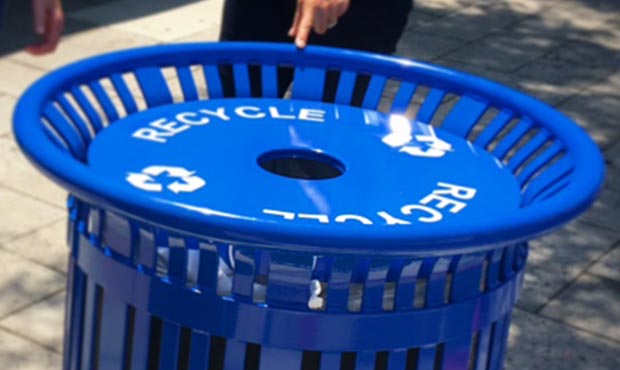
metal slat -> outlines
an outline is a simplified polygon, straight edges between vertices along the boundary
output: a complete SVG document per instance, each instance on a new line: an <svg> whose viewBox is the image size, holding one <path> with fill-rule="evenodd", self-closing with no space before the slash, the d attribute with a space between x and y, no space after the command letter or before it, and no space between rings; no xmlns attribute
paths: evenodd
<svg viewBox="0 0 620 370"><path fill-rule="evenodd" d="M211 337L207 333L192 332L190 352L189 366L189 370L206 370L209 363L209 350Z"/></svg>
<svg viewBox="0 0 620 370"><path fill-rule="evenodd" d="M281 369L284 364L287 370L301 370L303 352L299 351L290 350L267 347L263 347L261 351L259 370L266 370Z"/></svg>
<svg viewBox="0 0 620 370"><path fill-rule="evenodd" d="M255 272L255 264L253 251L246 249L235 249L235 263L233 283L232 288L232 292L236 299L241 301L250 302L252 301L253 293L253 288Z"/></svg>
<svg viewBox="0 0 620 370"><path fill-rule="evenodd" d="M203 69L206 81L209 99L220 98L224 96L221 77L220 76L218 68L216 65L203 65Z"/></svg>
<svg viewBox="0 0 620 370"><path fill-rule="evenodd" d="M236 97L251 97L250 81L248 67L246 64L233 64L233 76L235 87L235 91Z"/></svg>
<svg viewBox="0 0 620 370"><path fill-rule="evenodd" d="M563 179L574 170L574 162L567 156L565 156L548 168L547 168L539 175L534 178L528 185L525 191L523 203L528 204L538 195L552 186L557 182Z"/></svg>
<svg viewBox="0 0 620 370"><path fill-rule="evenodd" d="M64 112L65 112L76 127L81 135L81 138L86 145L90 143L92 139L91 134L88 128L88 123L80 115L75 108L73 104L70 103L68 98L63 94L58 97L58 101Z"/></svg>
<svg viewBox="0 0 620 370"><path fill-rule="evenodd" d="M172 103L173 99L161 70L156 67L146 67L135 70L135 74L148 106L151 107Z"/></svg>
<svg viewBox="0 0 620 370"><path fill-rule="evenodd" d="M121 100L128 114L131 114L137 112L138 108L134 98L126 83L123 78L121 74L113 74L110 79L111 79L113 85L118 93Z"/></svg>
<svg viewBox="0 0 620 370"><path fill-rule="evenodd" d="M537 133L535 137L528 141L508 162L507 167L513 172L517 170L521 165L527 161L527 159L543 146L545 142L547 142L550 137L549 131L542 130Z"/></svg>
<svg viewBox="0 0 620 370"><path fill-rule="evenodd" d="M325 85L326 71L323 69L313 68L297 67L295 71L293 83L292 99L296 99L318 101L322 99Z"/></svg>
<svg viewBox="0 0 620 370"><path fill-rule="evenodd" d="M442 90L433 88L429 92L424 101L417 114L416 119L421 122L428 124L432 121L432 119L443 100L446 94L446 92Z"/></svg>
<svg viewBox="0 0 620 370"><path fill-rule="evenodd" d="M404 114L407 110L409 106L417 88L416 84L409 82L403 81L399 87L399 89L392 103L391 109L391 113L398 114Z"/></svg>
<svg viewBox="0 0 620 370"><path fill-rule="evenodd" d="M312 273L313 258L305 256L292 257L286 254L273 252L271 255L271 261L266 300L267 305L274 305L291 309L308 310L309 289Z"/></svg>
<svg viewBox="0 0 620 370"><path fill-rule="evenodd" d="M526 166L523 169L517 176L517 181L521 187L525 184L541 169L546 165L557 155L561 153L564 148L562 144L556 141L550 146L542 153L538 155L535 159Z"/></svg>
<svg viewBox="0 0 620 370"><path fill-rule="evenodd" d="M108 94L105 90L101 82L102 81L95 81L89 85L92 91L107 117L110 124L111 123L119 119L119 114Z"/></svg>
<svg viewBox="0 0 620 370"><path fill-rule="evenodd" d="M378 75L373 75L370 79L370 81L362 104L362 108L371 109L376 109L379 105L385 86L387 82L387 77Z"/></svg>
<svg viewBox="0 0 620 370"><path fill-rule="evenodd" d="M87 116L96 134L103 129L103 123L99 114L82 90L82 89L78 87L71 88L71 93Z"/></svg>
<svg viewBox="0 0 620 370"><path fill-rule="evenodd" d="M355 86L356 76L355 72L347 71L346 70L341 72L335 99L335 104L343 104L348 105L351 103L353 91Z"/></svg>
<svg viewBox="0 0 620 370"><path fill-rule="evenodd" d="M468 96L463 96L452 109L441 125L442 129L460 137L465 138L474 126L484 114L488 107L488 103L478 100Z"/></svg>
<svg viewBox="0 0 620 370"><path fill-rule="evenodd" d="M518 122L516 126L501 140L493 150L492 153L498 159L502 160L525 135L532 127L533 123L529 118L524 118Z"/></svg>
<svg viewBox="0 0 620 370"><path fill-rule="evenodd" d="M127 326L128 312L127 305L114 297L109 291L105 291L103 297L102 311L101 315L102 319L99 347L99 362L98 369L103 370L123 370L126 344L125 343Z"/></svg>
<svg viewBox="0 0 620 370"><path fill-rule="evenodd" d="M483 148L486 148L501 131L510 123L513 118L513 113L502 109L479 135L475 140L474 143Z"/></svg>
<svg viewBox="0 0 620 370"><path fill-rule="evenodd" d="M190 66L182 66L177 68L177 73L180 83L185 101L191 101L198 100L198 90L191 71Z"/></svg>
<svg viewBox="0 0 620 370"><path fill-rule="evenodd" d="M67 145L72 154L77 158L81 160L85 158L86 154L86 150L84 141L74 127L57 108L54 104L50 103L46 105L42 115L48 120L54 129L61 137Z"/></svg>
<svg viewBox="0 0 620 370"><path fill-rule="evenodd" d="M261 75L262 93L262 97L269 98L278 98L278 85L277 70L276 66L270 65L263 65L261 69Z"/></svg>

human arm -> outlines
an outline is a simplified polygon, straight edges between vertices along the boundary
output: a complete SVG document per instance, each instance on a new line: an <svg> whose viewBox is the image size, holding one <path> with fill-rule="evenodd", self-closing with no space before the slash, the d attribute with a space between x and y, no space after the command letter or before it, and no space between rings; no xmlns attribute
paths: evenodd
<svg viewBox="0 0 620 370"><path fill-rule="evenodd" d="M42 41L40 43L27 46L25 50L34 55L40 55L49 53L55 50L60 40L64 27L64 15L61 0L32 0L32 7L34 22L34 29L36 34L42 37Z"/></svg>

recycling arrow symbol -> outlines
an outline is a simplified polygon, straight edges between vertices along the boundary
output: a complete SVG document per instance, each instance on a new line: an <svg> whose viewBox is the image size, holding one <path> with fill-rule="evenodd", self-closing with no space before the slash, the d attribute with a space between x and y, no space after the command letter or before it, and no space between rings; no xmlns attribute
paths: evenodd
<svg viewBox="0 0 620 370"><path fill-rule="evenodd" d="M159 166L155 165L144 168L140 173L135 173L131 172L127 174L126 180L135 187L142 190L152 192L161 192L164 190L164 185L156 181L156 177L166 174L170 178L178 179L165 187L168 190L176 194L183 192L191 193L205 186L207 181L195 175L195 171L189 171L181 167Z"/></svg>
<svg viewBox="0 0 620 370"><path fill-rule="evenodd" d="M393 116L390 123L392 131L381 139L384 143L394 148L399 148L399 152L405 153L411 156L433 158L440 158L453 151L453 148L451 144L439 138L435 132L432 126L416 122L410 123L406 117L397 116Z"/></svg>
<svg viewBox="0 0 620 370"><path fill-rule="evenodd" d="M439 158L444 156L448 152L453 151L451 144L448 143L437 137L431 127L432 134L428 135L416 135L415 137L417 142L423 146L403 146L399 151L413 156L433 158Z"/></svg>

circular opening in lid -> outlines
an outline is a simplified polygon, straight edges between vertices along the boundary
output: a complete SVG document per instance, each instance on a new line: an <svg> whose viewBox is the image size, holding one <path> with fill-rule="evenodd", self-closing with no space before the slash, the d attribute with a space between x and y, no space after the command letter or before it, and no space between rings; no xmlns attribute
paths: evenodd
<svg viewBox="0 0 620 370"><path fill-rule="evenodd" d="M344 164L335 158L324 153L307 149L286 149L282 150L275 150L264 153L257 160L258 164L265 170L271 173L281 176L295 179L314 180L321 180L335 178L341 176L345 170Z"/></svg>

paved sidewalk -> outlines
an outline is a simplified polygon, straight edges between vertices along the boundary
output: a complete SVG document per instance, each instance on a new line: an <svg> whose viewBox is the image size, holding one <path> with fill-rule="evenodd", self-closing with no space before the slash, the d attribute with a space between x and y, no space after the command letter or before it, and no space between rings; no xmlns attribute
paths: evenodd
<svg viewBox="0 0 620 370"><path fill-rule="evenodd" d="M616 0L416 0L416 7L398 51L399 55L445 65L484 76L515 87L540 98L577 120L599 143L607 159L608 180L601 197L592 210L560 231L533 243L523 292L514 315L506 369L575 370L620 370L620 141L620 2ZM20 51L24 44L32 40L27 12L14 0L0 40L0 363L3 369L37 370L61 368L62 331L66 250L63 243L65 228L64 193L37 173L18 151L10 133L10 114L17 98L30 83L50 70L77 59L120 48L175 42L216 40L223 0L192 1L152 0L67 0L68 30L58 53L36 59Z"/></svg>

